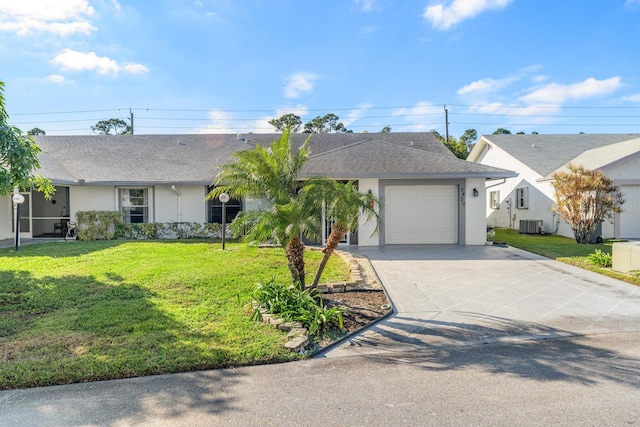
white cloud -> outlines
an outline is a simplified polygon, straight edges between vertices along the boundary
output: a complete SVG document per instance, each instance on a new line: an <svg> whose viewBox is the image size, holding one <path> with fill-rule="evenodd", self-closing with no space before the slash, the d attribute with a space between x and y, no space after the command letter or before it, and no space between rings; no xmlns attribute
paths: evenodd
<svg viewBox="0 0 640 427"><path fill-rule="evenodd" d="M621 98L625 101L636 102L640 102L640 93L637 93L632 95L623 97Z"/></svg>
<svg viewBox="0 0 640 427"><path fill-rule="evenodd" d="M542 68L538 65L532 65L518 70L514 73L498 79L488 78L478 80L464 86L456 91L457 95L486 95L492 93L499 92L510 85L526 78ZM541 77L535 75L532 79L535 81Z"/></svg>
<svg viewBox="0 0 640 427"><path fill-rule="evenodd" d="M285 79L287 83L285 88L284 95L287 98L297 98L303 93L312 91L314 87L314 82L318 77L315 73L307 72L299 72L293 74L289 76Z"/></svg>
<svg viewBox="0 0 640 427"><path fill-rule="evenodd" d="M95 11L89 4L88 0L56 0L54 7L51 0L0 0L0 31L17 33L19 35L42 32L50 32L64 37L76 33L88 34L96 29L86 18L94 15Z"/></svg>
<svg viewBox="0 0 640 427"><path fill-rule="evenodd" d="M146 67L140 64L130 64L120 65L114 60L107 57L99 57L93 52L80 52L69 49L65 49L49 62L59 67L63 70L70 71L90 71L94 70L100 74L106 75L109 74L116 75L120 72L124 72L132 74L141 74L149 71Z"/></svg>
<svg viewBox="0 0 640 427"><path fill-rule="evenodd" d="M46 79L54 83L61 84L67 82L67 81L64 76L55 74L52 74L48 76L47 75Z"/></svg>
<svg viewBox="0 0 640 427"><path fill-rule="evenodd" d="M501 87L500 80L495 80L491 78L488 78L475 81L459 89L456 93L459 95L465 95L479 92L484 93L493 92L497 90Z"/></svg>
<svg viewBox="0 0 640 427"><path fill-rule="evenodd" d="M444 125L444 111L442 105L435 105L430 102L423 101L418 103L414 106L409 108L403 108L392 111L392 115L397 117L402 116L404 121L403 126L397 126L403 130L401 131L421 132L428 131L437 127L440 120Z"/></svg>
<svg viewBox="0 0 640 427"><path fill-rule="evenodd" d="M598 80L594 78L588 78L582 82L566 85L552 83L544 86L518 99L528 105L539 104L551 104L549 105L561 104L569 100L583 99L611 93L620 88L622 84L620 77L616 76L605 80Z"/></svg>
<svg viewBox="0 0 640 427"><path fill-rule="evenodd" d="M349 112L346 117L340 119L340 123L341 122L347 127L359 119L365 116L368 110L373 107L373 103L364 103L358 105L355 109Z"/></svg>
<svg viewBox="0 0 640 427"><path fill-rule="evenodd" d="M422 16L429 21L434 28L441 30L447 30L461 22L472 18L488 10L498 10L504 8L514 0L453 0L448 6L442 3L426 7Z"/></svg>
<svg viewBox="0 0 640 427"><path fill-rule="evenodd" d="M376 0L355 0L355 4L360 4L361 10L362 10L367 12L375 10L376 6L376 4L375 6Z"/></svg>

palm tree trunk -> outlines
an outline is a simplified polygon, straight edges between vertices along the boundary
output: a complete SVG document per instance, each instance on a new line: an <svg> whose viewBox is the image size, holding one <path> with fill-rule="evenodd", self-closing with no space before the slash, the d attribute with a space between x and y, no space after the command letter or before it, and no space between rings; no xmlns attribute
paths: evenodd
<svg viewBox="0 0 640 427"><path fill-rule="evenodd" d="M312 284L311 287L316 287L318 284L321 276L331 255L337 247L339 243L349 230L346 224L339 222L333 223L332 231L329 236L325 247L323 250L323 257L320 263Z"/></svg>
<svg viewBox="0 0 640 427"><path fill-rule="evenodd" d="M286 253L288 261L288 266L292 275L293 283L303 289L305 288L304 253L304 245L298 237L295 237L288 242L286 249Z"/></svg>

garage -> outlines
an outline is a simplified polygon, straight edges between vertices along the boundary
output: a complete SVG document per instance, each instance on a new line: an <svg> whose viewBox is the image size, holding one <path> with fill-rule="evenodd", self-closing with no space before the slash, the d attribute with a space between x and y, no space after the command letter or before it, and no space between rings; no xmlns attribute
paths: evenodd
<svg viewBox="0 0 640 427"><path fill-rule="evenodd" d="M458 220L457 185L391 185L385 187L384 201L385 205L385 244L458 244Z"/></svg>
<svg viewBox="0 0 640 427"><path fill-rule="evenodd" d="M620 189L626 202L622 206L622 211L619 216L620 222L620 238L631 239L640 239L640 186L621 186Z"/></svg>

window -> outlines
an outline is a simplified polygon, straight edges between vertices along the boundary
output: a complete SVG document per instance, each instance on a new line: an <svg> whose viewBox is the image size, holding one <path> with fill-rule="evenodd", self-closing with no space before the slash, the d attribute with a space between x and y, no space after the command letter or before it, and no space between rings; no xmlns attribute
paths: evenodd
<svg viewBox="0 0 640 427"><path fill-rule="evenodd" d="M527 209L528 207L528 187L525 187L521 188L517 188L516 191L516 208L519 209Z"/></svg>
<svg viewBox="0 0 640 427"><path fill-rule="evenodd" d="M498 191L492 191L491 190L489 199L490 205L491 209L499 209L500 207L500 192Z"/></svg>
<svg viewBox="0 0 640 427"><path fill-rule="evenodd" d="M242 210L242 204L240 200L235 199L231 198L225 205L225 221L227 224L231 223ZM217 196L216 198L208 201L209 209L209 222L222 224L222 204ZM209 191L213 190L213 187L209 187Z"/></svg>
<svg viewBox="0 0 640 427"><path fill-rule="evenodd" d="M148 223L149 217L148 188L119 188L120 204L120 210L123 214L125 223Z"/></svg>

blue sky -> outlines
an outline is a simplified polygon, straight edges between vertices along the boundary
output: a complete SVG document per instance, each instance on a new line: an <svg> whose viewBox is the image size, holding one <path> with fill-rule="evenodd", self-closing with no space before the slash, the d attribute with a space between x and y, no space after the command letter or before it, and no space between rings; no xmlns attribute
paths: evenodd
<svg viewBox="0 0 640 427"><path fill-rule="evenodd" d="M128 120L133 111L135 134L178 133L262 133L274 131L267 121L284 113L296 113L305 121L332 112L353 132L376 132L389 125L393 131L445 131L444 105L449 110L449 133L459 136L470 127L485 135L502 126L514 132L565 133L640 133L640 0L250 0L0 0L0 78L6 85L5 95L11 122L25 131L38 126L50 135L91 133L90 126L101 120L116 117Z"/></svg>

